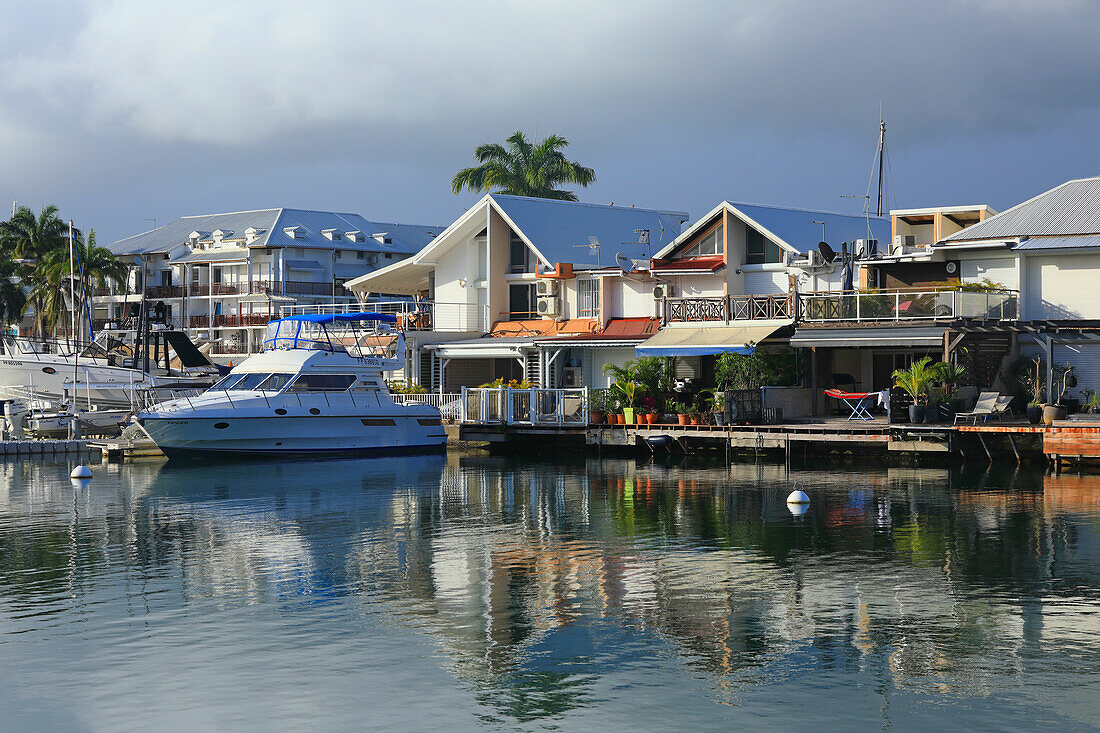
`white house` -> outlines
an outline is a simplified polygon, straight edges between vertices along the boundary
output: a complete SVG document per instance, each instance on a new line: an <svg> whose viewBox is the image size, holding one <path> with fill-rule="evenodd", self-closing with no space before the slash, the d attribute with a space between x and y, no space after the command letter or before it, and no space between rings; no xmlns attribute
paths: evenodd
<svg viewBox="0 0 1100 733"><path fill-rule="evenodd" d="M445 392L498 379L526 379L540 385L607 384L601 368L607 362L621 363L635 357L634 346L652 333L660 303L652 294L656 281L648 270L649 258L680 235L686 213L491 194L485 196L413 257L348 282L346 286L362 299L382 292L417 297L417 309L404 315L410 349L406 379Z"/></svg>
<svg viewBox="0 0 1100 733"><path fill-rule="evenodd" d="M410 256L429 243L442 227L371 222L356 214L281 208L185 217L107 246L120 259L134 265L127 286L94 293L96 325L124 327L134 305L143 298L174 324L187 330L195 340L210 340L215 354L246 354L259 350L265 324L287 305L349 302L343 282Z"/></svg>

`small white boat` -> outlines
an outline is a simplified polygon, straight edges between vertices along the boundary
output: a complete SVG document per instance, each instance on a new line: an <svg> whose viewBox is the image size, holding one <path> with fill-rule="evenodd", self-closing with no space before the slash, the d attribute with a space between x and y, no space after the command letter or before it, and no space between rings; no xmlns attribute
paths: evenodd
<svg viewBox="0 0 1100 733"><path fill-rule="evenodd" d="M243 362L202 395L164 402L138 414L137 421L169 459L189 455L306 454L377 451L390 452L442 449L447 441L439 410L426 404L396 404L383 380L383 372L402 368L404 360L404 335L397 330L365 329L365 324L396 323L394 316L374 313L294 315L268 324L263 351Z"/></svg>

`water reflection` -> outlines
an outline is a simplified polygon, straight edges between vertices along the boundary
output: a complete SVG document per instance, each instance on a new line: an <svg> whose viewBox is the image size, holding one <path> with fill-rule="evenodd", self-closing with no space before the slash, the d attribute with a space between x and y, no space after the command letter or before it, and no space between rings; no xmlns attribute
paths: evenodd
<svg viewBox="0 0 1100 733"><path fill-rule="evenodd" d="M66 466L32 462L0 464L0 649L16 640L76 635L89 644L127 639L135 623L183 634L190 624L249 606L269 612L268 624L338 622L340 631L373 650L394 623L430 641L430 661L469 693L479 721L552 721L585 715L646 722L638 691L685 708L663 711L665 722L718 723L739 708L757 715L784 712L770 726L786 727L798 718L874 725L935 713L928 700L967 700L965 715L999 726L1035 724L1024 710L1039 705L1052 721L1089 722L1097 710L1077 697L1100 670L1096 605L1100 565L1100 477L1054 477L1022 471L830 467L795 469L763 464L661 466L621 460L586 460L552 464L453 454L428 457L176 468L158 463L102 467L87 488L69 484ZM276 650L211 633L194 641L227 645L274 675L294 675L298 663ZM797 479L813 499L805 515L791 516L784 499ZM776 690L810 695L818 705L790 716Z"/></svg>

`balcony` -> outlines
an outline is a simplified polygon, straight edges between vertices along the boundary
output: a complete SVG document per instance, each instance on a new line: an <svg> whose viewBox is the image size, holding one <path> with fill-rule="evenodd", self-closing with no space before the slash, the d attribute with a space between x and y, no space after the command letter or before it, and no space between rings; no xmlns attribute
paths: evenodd
<svg viewBox="0 0 1100 733"><path fill-rule="evenodd" d="M422 301L418 303L403 301L388 301L390 302L321 304L282 307L281 316L306 313L348 313L364 311L377 312L396 316L400 325L405 331L470 332L487 332L490 326L488 306L468 303L446 303Z"/></svg>
<svg viewBox="0 0 1100 733"><path fill-rule="evenodd" d="M1018 292L1006 290L986 292L976 292L954 289L930 290L880 290L864 292L832 293L812 293L800 295L800 319L804 322L900 322L960 320L1006 321L1018 319Z"/></svg>
<svg viewBox="0 0 1100 733"><path fill-rule="evenodd" d="M215 314L211 317L207 314L198 314L189 316L188 322L190 328L209 328L212 324L213 328L238 328L254 326L264 326L271 320L278 317L265 314Z"/></svg>
<svg viewBox="0 0 1100 733"><path fill-rule="evenodd" d="M664 300L663 323L717 321L724 322L750 320L795 319L795 305L794 298L788 294L783 295L732 295L713 297L684 297L668 298Z"/></svg>

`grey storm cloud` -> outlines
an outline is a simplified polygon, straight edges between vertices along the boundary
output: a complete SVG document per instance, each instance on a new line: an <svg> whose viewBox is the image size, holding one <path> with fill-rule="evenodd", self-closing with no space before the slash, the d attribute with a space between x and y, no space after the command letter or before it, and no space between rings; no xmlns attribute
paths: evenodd
<svg viewBox="0 0 1100 733"><path fill-rule="evenodd" d="M160 167L197 167L196 151L228 169L262 150L387 166L433 166L439 158L465 163L474 144L519 129L562 132L580 149L607 151L607 162L653 146L691 147L684 141L774 135L800 140L869 133L881 102L889 119L915 144L947 136L1026 133L1078 114L1095 114L1100 103L1100 4L1091 0L930 0L923 2L786 0L706 2L652 0L461 2L340 2L87 0L20 4L7 8L0 32L0 157L6 162L0 185L58 186L74 164L116 179Z"/></svg>

